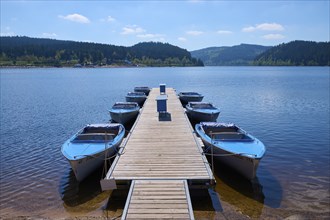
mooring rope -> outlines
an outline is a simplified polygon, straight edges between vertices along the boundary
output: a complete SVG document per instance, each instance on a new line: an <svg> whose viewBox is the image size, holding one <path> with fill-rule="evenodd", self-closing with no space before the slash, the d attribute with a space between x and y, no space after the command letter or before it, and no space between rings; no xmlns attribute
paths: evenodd
<svg viewBox="0 0 330 220"><path fill-rule="evenodd" d="M105 130L105 156L103 169L101 179L106 175L107 163L107 158L106 160L107 156L107 152L106 154L107 146L107 133Z"/></svg>

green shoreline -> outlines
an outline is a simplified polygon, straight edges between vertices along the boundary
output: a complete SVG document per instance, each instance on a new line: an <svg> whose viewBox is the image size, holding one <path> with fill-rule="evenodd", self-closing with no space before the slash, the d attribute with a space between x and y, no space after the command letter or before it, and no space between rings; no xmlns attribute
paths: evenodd
<svg viewBox="0 0 330 220"><path fill-rule="evenodd" d="M215 66L176 66L153 66L139 65L135 66L129 65L114 65L94 66L83 66L79 67L71 66L38 66L28 65L22 66L18 65L2 66L0 64L0 69L12 68L13 69L24 69L43 68L75 68L79 69L100 68L141 68L160 67L330 67L330 66L310 65L303 65L305 66L299 65L241 65L235 66L231 65Z"/></svg>

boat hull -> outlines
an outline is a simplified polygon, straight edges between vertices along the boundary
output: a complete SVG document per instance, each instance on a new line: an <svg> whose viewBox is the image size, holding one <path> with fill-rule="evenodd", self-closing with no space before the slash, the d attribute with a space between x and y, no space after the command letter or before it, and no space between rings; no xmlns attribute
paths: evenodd
<svg viewBox="0 0 330 220"><path fill-rule="evenodd" d="M189 103L187 102L201 102L203 100L203 96L179 96L180 102L181 100L182 105L185 105Z"/></svg>
<svg viewBox="0 0 330 220"><path fill-rule="evenodd" d="M148 96L150 92L150 88L148 87L143 87L145 86L141 87L135 87L134 90L136 92L142 92L146 94L146 96Z"/></svg>
<svg viewBox="0 0 330 220"><path fill-rule="evenodd" d="M113 156L117 151L117 146L111 146L113 147L109 148L105 151L99 153L95 155L87 156L78 160L69 160L69 162L74 173L76 178L79 182L83 180L97 169L101 167L104 163L106 158Z"/></svg>
<svg viewBox="0 0 330 220"><path fill-rule="evenodd" d="M126 102L135 102L139 104L139 106L143 106L144 103L146 99L146 97L136 97L126 96Z"/></svg>
<svg viewBox="0 0 330 220"><path fill-rule="evenodd" d="M215 122L217 119L220 113L218 112L214 113L206 112L196 111L192 109L188 109L188 107L186 112L188 117L192 120L196 122L203 122L201 121L208 122Z"/></svg>
<svg viewBox="0 0 330 220"><path fill-rule="evenodd" d="M112 156L117 152L120 145L121 144L125 134L125 129L122 124L114 123L104 123L102 124L88 124L69 139L62 145L61 150L62 154L69 162L77 180L81 181L105 163L105 160Z"/></svg>
<svg viewBox="0 0 330 220"><path fill-rule="evenodd" d="M139 112L139 110L135 110L133 111L125 111L127 112L119 111L110 111L110 115L112 120L118 123L125 124L134 120L137 116Z"/></svg>
<svg viewBox="0 0 330 220"><path fill-rule="evenodd" d="M265 153L266 149L263 143L256 138L246 132L240 128L233 124L229 124L212 122L203 122L195 125L195 130L197 134L202 140L205 146L205 152L209 154L212 159L213 155L213 159L227 165L235 170L240 174L246 178L250 180L255 179L258 166Z"/></svg>
<svg viewBox="0 0 330 220"><path fill-rule="evenodd" d="M254 179L256 176L257 169L260 161L260 159L256 159L244 156L238 155L234 155L230 152L228 152L222 149L215 145L208 143L203 140L204 145L208 147L208 153L212 154L212 150L213 152L215 161L223 163L227 165L232 168L240 174L246 178L250 180ZM209 156L212 157L212 155Z"/></svg>

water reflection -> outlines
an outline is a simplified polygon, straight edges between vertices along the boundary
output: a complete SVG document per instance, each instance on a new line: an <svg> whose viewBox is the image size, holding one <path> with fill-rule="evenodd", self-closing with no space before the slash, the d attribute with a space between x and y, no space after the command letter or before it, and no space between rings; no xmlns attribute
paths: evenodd
<svg viewBox="0 0 330 220"><path fill-rule="evenodd" d="M126 202L126 197L123 197L118 200L118 194L117 190L111 191L107 191L103 192L100 184L100 180L103 179L110 167L113 162L114 158L110 159L112 160L107 161L105 170L103 166L96 170L84 180L80 182L76 180L73 170L70 167L63 176L60 182L59 187L59 192L62 199L64 208L69 212L81 212L82 208L86 213L98 209L102 206L103 214L106 216L112 216L117 215L116 211L113 213L113 209L117 210L119 206L119 211L122 206L123 208L122 201ZM125 125L125 136L126 138L134 123L134 121ZM107 200L108 198L108 202L104 202ZM111 123L112 121L108 121Z"/></svg>
<svg viewBox="0 0 330 220"><path fill-rule="evenodd" d="M104 208L104 212L105 212L107 217L111 217L112 219L116 219L121 217L123 210L125 206L128 195L129 189L118 189L112 191Z"/></svg>
<svg viewBox="0 0 330 220"><path fill-rule="evenodd" d="M79 206L80 205L92 200L92 199L96 197L102 193L100 182L102 175L103 168L98 169L84 180L82 182L78 182L75 177L72 169L70 168L67 172L63 177L60 183L59 190L62 199L66 206L71 207Z"/></svg>
<svg viewBox="0 0 330 220"><path fill-rule="evenodd" d="M217 163L214 169L214 173L217 183L215 187L215 191L219 193L220 199L234 206L240 210L243 214L253 218L258 218L261 214L264 206L264 202L265 198L263 191L263 186L259 182L258 178L252 181L250 181L240 175L229 167L221 163Z"/></svg>
<svg viewBox="0 0 330 220"><path fill-rule="evenodd" d="M275 208L280 208L281 203L283 199L283 189L279 182L277 178L270 173L268 172L262 172L258 173L261 174L259 178L260 181L263 186L263 192L265 196L264 203L264 205L267 205L268 207Z"/></svg>

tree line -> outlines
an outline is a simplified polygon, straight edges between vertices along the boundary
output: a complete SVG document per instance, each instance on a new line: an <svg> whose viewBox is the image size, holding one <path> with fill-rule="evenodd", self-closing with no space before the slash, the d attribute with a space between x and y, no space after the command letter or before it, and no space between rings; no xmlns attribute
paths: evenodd
<svg viewBox="0 0 330 220"><path fill-rule="evenodd" d="M0 66L54 66L58 67L65 66L103 66L107 65L118 66L204 66L203 62L199 59L193 58L187 50L166 43L156 42L148 42L140 43L130 47L118 46L105 44L69 41L23 37L15 36L17 37L0 37Z"/></svg>
<svg viewBox="0 0 330 220"><path fill-rule="evenodd" d="M297 41L299 40L286 43L284 43L277 46L273 47L257 56L254 60L253 65L272 66L270 65L279 66L330 66L330 42L324 42L302 41Z"/></svg>
<svg viewBox="0 0 330 220"><path fill-rule="evenodd" d="M193 51L191 51L192 56L199 58L203 61L206 66L245 66L252 65L254 58L258 55L271 48L270 46L264 46L248 44L241 44L234 46L212 47L202 49Z"/></svg>

